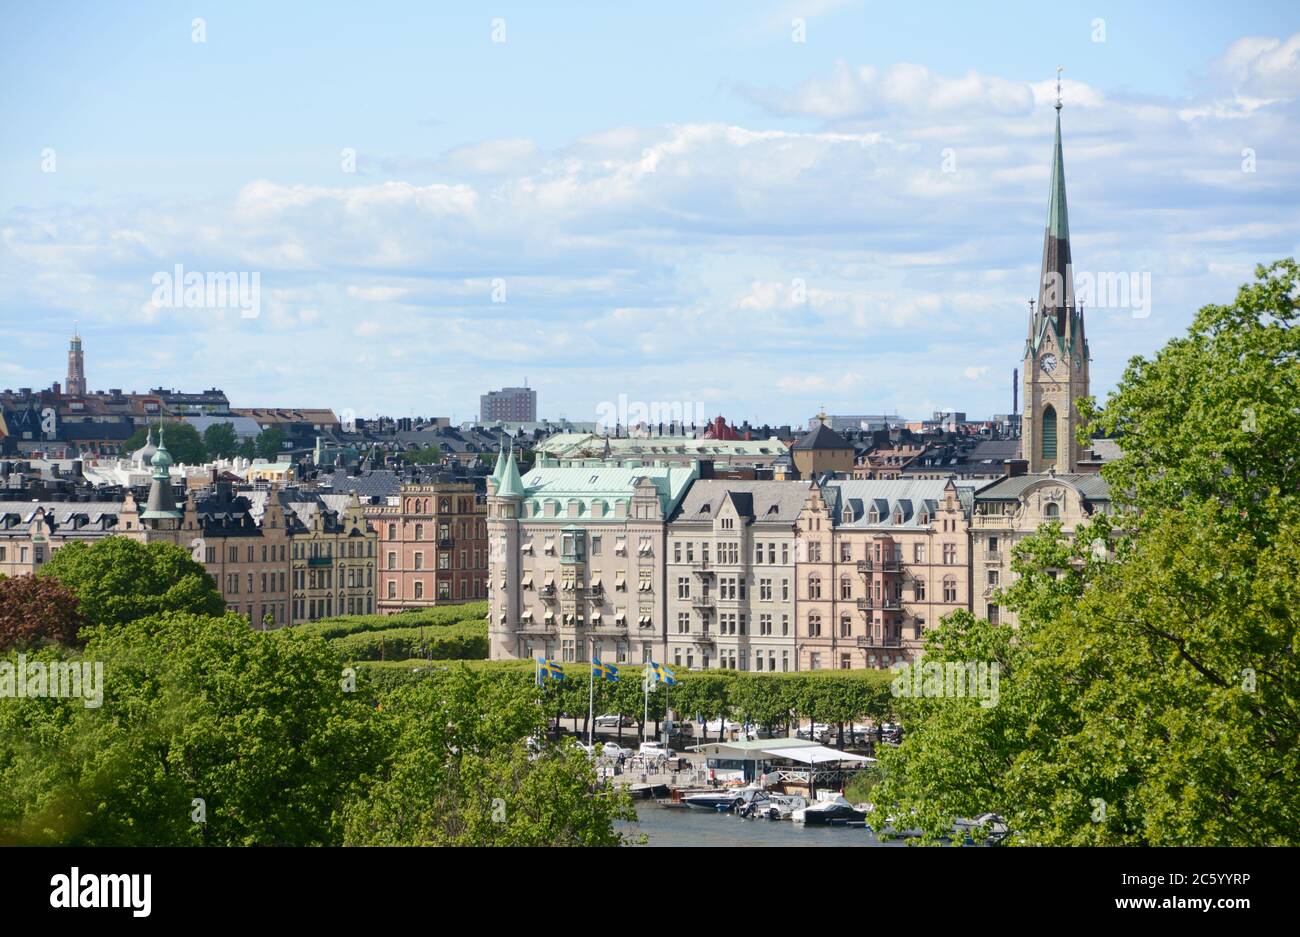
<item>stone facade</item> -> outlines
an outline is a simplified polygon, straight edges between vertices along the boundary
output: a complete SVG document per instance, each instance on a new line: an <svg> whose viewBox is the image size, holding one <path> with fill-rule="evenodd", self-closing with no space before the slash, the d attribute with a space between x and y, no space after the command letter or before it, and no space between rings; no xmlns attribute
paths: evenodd
<svg viewBox="0 0 1300 937"><path fill-rule="evenodd" d="M1111 505L1108 485L1098 474L1057 475L1048 473L1011 476L976 491L971 526L973 561L973 612L993 622L1018 625L1018 615L1002 606L997 593L1016 579L1011 567L1012 550L1017 543L1034 534L1046 523L1059 523L1064 533L1072 536L1079 525L1097 513L1109 513Z"/></svg>
<svg viewBox="0 0 1300 937"><path fill-rule="evenodd" d="M761 671L796 670L795 625L796 524L810 486L807 482L696 480L667 526L666 655L671 665L688 669L716 667Z"/></svg>
<svg viewBox="0 0 1300 937"><path fill-rule="evenodd" d="M919 656L925 629L953 611L970 608L969 518L973 492L948 480L833 480L812 489L798 523L800 546L797 571L796 614L800 669L851 669L884 667Z"/></svg>

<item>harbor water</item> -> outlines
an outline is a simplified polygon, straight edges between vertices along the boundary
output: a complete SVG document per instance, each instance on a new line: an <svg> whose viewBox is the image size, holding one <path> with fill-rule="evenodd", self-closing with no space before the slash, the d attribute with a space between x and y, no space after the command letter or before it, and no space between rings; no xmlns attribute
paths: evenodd
<svg viewBox="0 0 1300 937"><path fill-rule="evenodd" d="M878 841L869 829L862 827L846 827L805 826L788 821L773 821L765 819L742 819L734 814L679 807L668 807L644 800L637 805L638 821L617 824L619 831L634 840L643 833L646 838L645 846L656 847L798 846L886 847L907 847L902 840Z"/></svg>

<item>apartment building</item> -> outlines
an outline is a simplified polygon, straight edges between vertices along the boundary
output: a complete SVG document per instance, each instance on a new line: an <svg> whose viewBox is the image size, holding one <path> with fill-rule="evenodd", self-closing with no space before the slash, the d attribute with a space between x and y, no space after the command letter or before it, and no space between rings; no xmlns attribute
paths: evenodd
<svg viewBox="0 0 1300 937"><path fill-rule="evenodd" d="M465 481L403 484L398 495L388 498L383 505L364 509L376 532L379 563L378 611L384 614L486 598L488 561L486 501L475 494L475 486Z"/></svg>
<svg viewBox="0 0 1300 937"><path fill-rule="evenodd" d="M489 631L491 659L528 658L543 655L565 661L586 660L592 651L603 660L641 662L662 657L665 634L663 624L665 524L698 474L698 466L649 465L610 467L602 464L535 468L521 479L513 451L500 457L488 487L488 532L491 557Z"/></svg>
<svg viewBox="0 0 1300 937"><path fill-rule="evenodd" d="M294 624L337 615L375 614L377 535L367 522L358 495L307 495L296 491L279 493L289 517L291 596L290 612Z"/></svg>
<svg viewBox="0 0 1300 937"><path fill-rule="evenodd" d="M794 481L695 480L670 519L667 531L667 586L665 592L666 656L674 667L689 669L717 667L747 671L788 671L797 669L795 626L795 588L798 518L809 493L810 483Z"/></svg>
<svg viewBox="0 0 1300 937"><path fill-rule="evenodd" d="M969 535L973 488L959 486L952 480L831 480L812 488L798 521L800 545L797 568L796 619L800 670L878 668L915 659L922 649L925 630L956 609L970 608L971 555Z"/></svg>
<svg viewBox="0 0 1300 937"><path fill-rule="evenodd" d="M1078 526L1098 513L1110 513L1112 506L1108 483L1098 474L1013 474L975 491L971 530L973 561L973 612L991 622L1018 625L1018 616L999 602L998 591L1012 583L1016 577L1012 567L1012 549L1022 540L1034 534L1045 524L1058 523L1065 534L1073 536Z"/></svg>

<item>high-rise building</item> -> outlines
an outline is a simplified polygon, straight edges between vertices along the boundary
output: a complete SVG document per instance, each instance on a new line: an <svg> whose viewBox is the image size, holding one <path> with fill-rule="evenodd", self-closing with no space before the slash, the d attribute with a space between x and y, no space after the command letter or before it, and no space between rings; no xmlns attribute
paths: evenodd
<svg viewBox="0 0 1300 937"><path fill-rule="evenodd" d="M1039 293L1036 303L1032 301L1028 335L1023 355L1024 414L1022 420L1022 457L1027 461L1030 474L1052 470L1058 473L1076 473L1081 450L1074 434L1080 420L1076 402L1089 394L1089 350L1085 334L1083 310L1076 305L1073 284L1060 120L1061 103L1058 98L1054 150L1049 197L1049 214L1045 231Z"/></svg>
<svg viewBox="0 0 1300 937"><path fill-rule="evenodd" d="M537 395L535 390L527 387L507 387L499 390L490 391L480 396L480 422L487 423L498 421L535 422L537 418Z"/></svg>
<svg viewBox="0 0 1300 937"><path fill-rule="evenodd" d="M84 396L87 392L82 345L79 333L74 330L74 334L71 339L68 355L68 366L65 387L65 394L69 396Z"/></svg>

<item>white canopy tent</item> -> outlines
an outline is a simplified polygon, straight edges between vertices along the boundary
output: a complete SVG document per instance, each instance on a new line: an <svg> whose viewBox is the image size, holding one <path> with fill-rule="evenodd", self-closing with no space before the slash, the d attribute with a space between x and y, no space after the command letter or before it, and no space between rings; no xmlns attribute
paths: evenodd
<svg viewBox="0 0 1300 937"><path fill-rule="evenodd" d="M772 757L787 759L805 764L813 765L838 762L871 763L877 760L873 758L850 753L819 745L805 747L793 748L777 748L771 751L764 750L763 753Z"/></svg>

